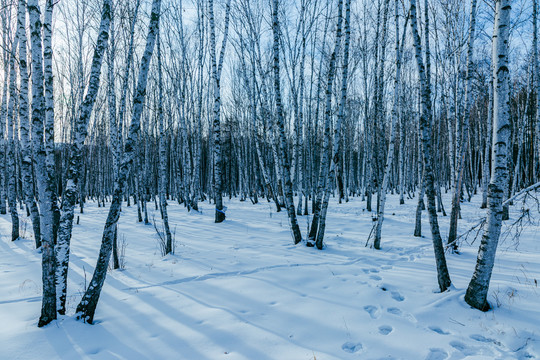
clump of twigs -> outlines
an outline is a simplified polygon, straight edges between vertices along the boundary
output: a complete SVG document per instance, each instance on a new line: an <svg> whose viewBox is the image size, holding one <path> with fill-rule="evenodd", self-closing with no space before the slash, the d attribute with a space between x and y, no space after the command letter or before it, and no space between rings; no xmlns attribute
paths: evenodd
<svg viewBox="0 0 540 360"><path fill-rule="evenodd" d="M518 218L510 222L506 222L500 237L500 243L503 243L510 239L516 249L519 245L519 239L523 231L528 227L535 224L535 218L531 213L531 209L535 204L538 214L540 214L540 198L536 195L535 190L540 188L540 185L536 184L519 192L504 202L502 206L507 205L521 197L521 207ZM446 244L446 250L453 246L455 242L459 246L464 242L471 246L481 234L482 236L486 222L486 217L483 217L473 226L462 234L458 236L454 242L450 244Z"/></svg>
<svg viewBox="0 0 540 360"><path fill-rule="evenodd" d="M167 250L167 238L164 225L158 226L154 215L153 219L153 223L157 236L157 241L158 247L162 256L167 255L166 248ZM171 238L172 242L171 247L171 254L174 254L176 247L176 226L172 232L171 230Z"/></svg>

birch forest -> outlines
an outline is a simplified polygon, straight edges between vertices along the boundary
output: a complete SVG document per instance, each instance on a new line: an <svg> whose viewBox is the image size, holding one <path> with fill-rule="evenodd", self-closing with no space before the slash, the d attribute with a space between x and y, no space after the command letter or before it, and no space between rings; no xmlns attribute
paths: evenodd
<svg viewBox="0 0 540 360"><path fill-rule="evenodd" d="M527 322L524 308L537 325L540 318L537 286L540 278L540 76L538 38L539 0L0 0L0 232L2 244L0 271L12 272L0 280L8 295L0 300L0 319L12 312L19 301L29 301L25 332L43 326L54 339L52 323L102 342L98 358L151 358L144 350L106 326L149 316L142 329L160 321L134 304L122 306L119 298L144 300L166 314L185 307L182 298L212 303L213 294L221 299L205 308L231 314L279 339L259 349L267 335L234 329L229 320L215 323L227 340L215 340L210 330L200 330L212 345L203 352L194 337L185 340L175 326L197 329L196 321L172 317L170 330L156 333L167 344L187 342L154 358L211 359L350 359L353 355L413 359L460 359L483 353L487 358L522 359L540 357L540 337ZM384 349L391 341L361 335L368 323L407 314L406 308L386 307L381 290L398 303L415 305L407 313L432 334L454 336L486 319L500 315L523 341L512 343L489 332L497 325L490 323L463 339L407 350L407 337L398 337L396 349ZM281 325L250 317L248 294L234 301L248 308L244 314L229 303L253 285L236 285L233 279L250 278L287 268L282 281L270 274L266 283L248 293L258 299L298 288L299 295L288 306ZM343 272L365 278L364 285L349 283L343 293L309 289L309 281L328 281ZM331 351L336 336L330 321L308 322L324 315L341 314L334 302L349 303L352 316L336 315L336 325L347 333ZM65 349L65 341L56 340L58 358L92 358L92 349ZM201 298L193 282L206 283L223 278L223 290L209 290ZM285 332L294 325L324 329L313 338ZM372 333L399 336L400 326L381 323ZM151 293L150 289L179 290L176 301ZM99 330L84 330L88 323L116 334L116 342ZM435 305L423 319L420 313L427 296ZM377 289L376 295L357 298L362 286ZM306 300L310 315L294 320ZM198 261L209 265L202 273L192 270ZM455 331L443 329L455 313ZM419 345L423 336L419 329L411 335ZM508 295L515 282L526 288ZM32 269L32 275L16 275L20 269ZM33 282L33 295L25 295L29 282ZM21 358L51 358L43 353ZM326 299L320 305L310 302L319 297ZM263 315L272 306L261 305ZM20 256L21 265L11 265ZM153 270L155 277L143 280Z"/></svg>

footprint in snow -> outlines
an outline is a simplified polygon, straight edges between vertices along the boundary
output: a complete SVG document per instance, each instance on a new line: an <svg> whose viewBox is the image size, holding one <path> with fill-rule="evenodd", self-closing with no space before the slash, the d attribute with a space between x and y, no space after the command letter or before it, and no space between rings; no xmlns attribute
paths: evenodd
<svg viewBox="0 0 540 360"><path fill-rule="evenodd" d="M375 268L372 268L368 270L372 273L379 273L379 270Z"/></svg>
<svg viewBox="0 0 540 360"><path fill-rule="evenodd" d="M388 308L387 307L387 312L394 315L400 316L402 315L402 311L398 308L392 307Z"/></svg>
<svg viewBox="0 0 540 360"><path fill-rule="evenodd" d="M382 278L380 276L376 275L370 275L370 279L378 281L382 280Z"/></svg>
<svg viewBox="0 0 540 360"><path fill-rule="evenodd" d="M362 350L363 347L361 343L360 343L347 342L342 345L342 350L349 353L354 353L359 351Z"/></svg>
<svg viewBox="0 0 540 360"><path fill-rule="evenodd" d="M391 265L385 265L381 266L381 269L385 270L389 270L393 268L393 266Z"/></svg>
<svg viewBox="0 0 540 360"><path fill-rule="evenodd" d="M383 335L387 335L391 333L393 331L393 327L388 325L381 325L383 326L379 326L379 333Z"/></svg>
<svg viewBox="0 0 540 360"><path fill-rule="evenodd" d="M448 358L448 353L442 349L436 348L431 348L425 360L444 360Z"/></svg>
<svg viewBox="0 0 540 360"><path fill-rule="evenodd" d="M500 342L496 340L491 338L487 338L482 335L478 334L474 334L470 335L471 340L472 339L479 342L489 343L493 343L496 345L501 346L501 344Z"/></svg>
<svg viewBox="0 0 540 360"><path fill-rule="evenodd" d="M465 355L468 356L477 355L477 353L476 349L472 348L461 342L457 341L453 341L449 343L452 347L461 352Z"/></svg>
<svg viewBox="0 0 540 360"><path fill-rule="evenodd" d="M399 302L401 302L405 300L404 296L403 296L397 291L392 291L391 293L391 297L395 300Z"/></svg>
<svg viewBox="0 0 540 360"><path fill-rule="evenodd" d="M379 310L376 306L370 305L366 305L368 306L364 306L364 310L369 313L370 317L373 319L377 319L379 316Z"/></svg>
<svg viewBox="0 0 540 360"><path fill-rule="evenodd" d="M404 313L401 309L394 307L389 307L391 308L387 308L387 312L393 315L400 316L408 320L412 323L417 323L417 320L412 314L408 313Z"/></svg>
<svg viewBox="0 0 540 360"><path fill-rule="evenodd" d="M434 326L429 326L428 328L432 331L441 335L449 335L450 333L441 329L440 327Z"/></svg>

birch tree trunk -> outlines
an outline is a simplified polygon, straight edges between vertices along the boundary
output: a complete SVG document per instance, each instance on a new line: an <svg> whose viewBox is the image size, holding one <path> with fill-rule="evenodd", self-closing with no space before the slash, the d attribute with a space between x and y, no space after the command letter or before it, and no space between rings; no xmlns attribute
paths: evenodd
<svg viewBox="0 0 540 360"><path fill-rule="evenodd" d="M118 178L114 184L114 191L107 219L105 224L99 256L91 282L76 309L77 314L77 318L92 324L101 291L106 276L108 264L110 258L114 233L120 214L120 210L124 185L126 182L130 168L133 163L136 153L136 144L140 127L140 121L145 100L149 66L151 60L158 31L160 15L161 0L153 0L148 33L145 49L142 57L133 108L133 114L128 136L126 140L122 161Z"/></svg>
<svg viewBox="0 0 540 360"><path fill-rule="evenodd" d="M297 220L294 202L289 160L285 131L283 108L281 97L280 74L279 45L279 38L280 34L278 16L278 10L279 0L273 0L272 28L273 34L273 60L274 86L277 112L276 123L279 133L280 163L283 174L285 204L287 209L290 224L293 235L294 243L297 244L302 241L302 235Z"/></svg>
<svg viewBox="0 0 540 360"><path fill-rule="evenodd" d="M119 169L119 158L120 154L119 147L120 136L119 135L118 122L116 114L116 91L114 74L115 76L115 59L116 45L115 40L114 17L115 17L114 8L111 8L110 22L109 27L109 43L107 55L107 98L109 114L109 122L110 142L113 161L113 168L114 178L117 177ZM113 243L113 250L112 254L113 262L113 269L118 269L120 266L118 254L117 240L118 232L118 227L116 227Z"/></svg>
<svg viewBox="0 0 540 360"><path fill-rule="evenodd" d="M348 65L349 55L350 33L350 0L346 0L345 5L345 23L344 28L345 32L343 61L341 91L341 99L338 112L337 121L334 130L333 142L328 147L325 162L330 161L330 168L327 174L326 185L322 202L317 236L316 245L319 250L323 248L323 243L325 228L325 224L330 194L333 188L333 183L336 173L336 167L339 166L341 149L341 131L344 115L347 96ZM336 37L336 43L333 57L331 60L331 69L333 61L339 52L341 37L341 21L338 19L338 27ZM331 120L331 104L330 100L332 91L331 90L330 77L329 79L329 90L327 90L327 104L326 115L329 128ZM341 0L338 4L339 8L337 16L342 17L342 12L343 3ZM327 166L322 169L326 173ZM331 151L333 154L332 158L329 157ZM328 127L328 137L330 137L329 131ZM335 68L335 61L333 64Z"/></svg>
<svg viewBox="0 0 540 360"><path fill-rule="evenodd" d="M54 139L55 133L54 129L55 123L54 100L54 90L52 61L53 55L51 39L52 37L52 20L54 0L46 0L43 27L43 64L44 84L45 106L45 147L48 155L46 159L47 172L50 177L49 181L53 189L51 203L53 214L53 238L56 244L57 238L57 234L60 217L60 212L58 204L58 197L55 190L54 184L56 179L54 175L56 170L54 151L55 150Z"/></svg>
<svg viewBox="0 0 540 360"><path fill-rule="evenodd" d="M536 91L536 149L535 160L536 165L535 169L536 173L536 180L540 182L540 70L538 58L538 0L533 0L533 44L532 48L533 54L533 68L534 72L533 83Z"/></svg>
<svg viewBox="0 0 540 360"><path fill-rule="evenodd" d="M501 230L503 210L503 202L508 182L508 163L507 159L510 148L509 140L510 130L509 105L509 85L508 46L511 4L511 0L496 0L494 31L492 43L494 95L493 99L493 131L492 170L490 183L488 187L488 198L487 219L478 254L475 270L465 295L465 301L473 307L486 312L490 307L487 301L487 295L495 258L496 251Z"/></svg>
<svg viewBox="0 0 540 360"><path fill-rule="evenodd" d="M396 137L396 126L399 115L399 99L401 75L401 56L405 37L408 18L406 20L400 46L399 33L398 0L396 0L395 7L395 21L396 33L395 37L396 67L396 75L394 85L392 116L390 127L390 135L386 163L384 169L384 175L381 190L381 197L375 233L374 244L374 249L380 249L382 226L384 219L384 213L390 172L393 162Z"/></svg>
<svg viewBox="0 0 540 360"><path fill-rule="evenodd" d="M456 242L458 221L460 206L462 184L465 165L465 159L468 147L470 114L472 103L472 91L473 63L473 53L475 36L477 0L471 0L471 6L469 32L469 36L467 48L467 60L465 96L465 106L461 132L461 138L460 153L456 154L458 163L456 185L453 189L449 232L447 244L451 245L453 251L457 251L458 246Z"/></svg>
<svg viewBox="0 0 540 360"><path fill-rule="evenodd" d="M333 51L330 57L327 79L327 83L325 97L325 108L323 142L319 171L319 177L316 192L316 203L309 235L309 240L315 240L315 243L319 249L322 249L322 243L324 235L324 227L319 241L320 226L325 226L325 219L321 218L322 208L326 195L329 179L331 180L328 169L331 161L332 145L330 142L331 135L332 111L332 103L333 87L336 71L336 64L340 49L342 33L343 11L343 0L338 0L338 8L335 43Z"/></svg>
<svg viewBox="0 0 540 360"><path fill-rule="evenodd" d="M45 137L50 139L51 128L46 126L46 107L44 93L43 58L43 47L41 34L42 26L40 15L41 11L37 0L27 0L27 9L29 14L31 41L32 79L32 137L34 156L34 166L38 188L42 238L42 272L43 294L41 314L37 327L46 325L57 318L55 275L56 264L54 230L54 203L56 199L53 175L49 170L48 164L54 163L54 157L53 144L44 142Z"/></svg>
<svg viewBox="0 0 540 360"><path fill-rule="evenodd" d="M159 94L158 105L159 131L159 196L164 229L166 238L165 255L173 252L172 236L169 226L166 197L167 181L167 153L165 127L165 123L163 111L163 103L164 99L163 94L162 64L161 55L161 45L159 27L158 30L157 40L158 74L158 90Z"/></svg>
<svg viewBox="0 0 540 360"><path fill-rule="evenodd" d="M65 311L70 244L72 233L75 206L78 196L78 185L82 164L83 149L88 131L88 125L95 102L100 84L101 68L104 53L107 46L109 35L109 28L111 17L111 0L104 0L102 7L101 20L98 37L94 51L91 67L88 89L83 101L79 117L76 121L73 133L74 140L71 146L71 152L66 177L66 184L63 192L61 214L58 232L57 249L57 266L56 273L58 304L58 312L63 315Z"/></svg>
<svg viewBox="0 0 540 360"><path fill-rule="evenodd" d="M488 89L489 93L488 111L487 120L487 137L484 152L483 172L482 177L482 202L481 207L482 209L487 208L488 192L489 176L490 172L489 168L490 160L490 156L492 140L493 114L493 81L490 81Z"/></svg>
<svg viewBox="0 0 540 360"><path fill-rule="evenodd" d="M424 164L424 182L426 190L426 195L428 203L427 207L431 229L433 243L438 277L438 282L441 292L446 291L451 284L451 282L447 267L442 240L439 229L435 203L435 196L433 166L433 152L431 142L431 92L428 86L426 72L423 62L420 38L417 25L417 19L416 0L411 0L410 17L415 50L415 54L419 75L422 96L421 101L420 131L421 135Z"/></svg>
<svg viewBox="0 0 540 360"><path fill-rule="evenodd" d="M18 40L17 36L15 36L10 48L8 51L10 52L9 59L9 98L7 114L8 136L7 158L8 174L8 201L10 212L12 225L11 240L13 241L18 240L20 235L19 230L19 219L17 207L17 179L16 156L16 124L15 111L17 95L15 61L15 57Z"/></svg>
<svg viewBox="0 0 540 360"><path fill-rule="evenodd" d="M18 7L18 15L17 19L18 27L19 51L19 75L20 79L19 100L19 120L21 147L21 170L23 178L24 197L27 208L30 208L36 249L41 246L40 216L35 198L34 187L34 182L32 168L32 149L29 134L30 128L28 98L28 85L29 81L27 63L26 13L25 1L19 0Z"/></svg>
<svg viewBox="0 0 540 360"><path fill-rule="evenodd" d="M220 78L224 55L227 42L230 8L230 0L228 0L226 8L224 35L219 57L219 64L217 64L216 57L216 40L214 14L213 0L209 0L209 8L210 14L209 18L210 26L210 45L214 103L213 112L214 169L214 185L215 207L215 222L218 223L225 221L225 212L223 207L222 192L222 165L221 142L220 115L221 104L220 85Z"/></svg>
<svg viewBox="0 0 540 360"><path fill-rule="evenodd" d="M10 53L8 50L7 52L9 39L8 35L10 27L7 17L8 7L4 6L1 10L2 30L3 28L2 43L5 49L3 52L4 55L3 60L3 81L2 94L0 108L0 214L7 214L6 201L6 194L5 183L6 171L5 173L6 166L5 162L6 148L6 141L5 136L7 113L8 87L9 67L9 59ZM3 1L1 5L5 5Z"/></svg>

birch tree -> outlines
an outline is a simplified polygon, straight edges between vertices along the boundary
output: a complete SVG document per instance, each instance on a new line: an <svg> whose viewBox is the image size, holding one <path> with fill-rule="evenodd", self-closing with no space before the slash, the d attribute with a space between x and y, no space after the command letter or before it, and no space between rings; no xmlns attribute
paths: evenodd
<svg viewBox="0 0 540 360"><path fill-rule="evenodd" d="M119 218L123 192L130 168L134 161L136 149L136 142L140 128L142 112L146 96L146 88L149 68L158 32L161 7L161 0L153 0L149 26L145 49L141 61L135 97L133 101L132 119L124 148L123 156L118 177L114 183L114 191L112 200L106 222L104 228L101 247L94 273L88 288L82 298L76 309L77 318L89 323L93 323L93 319L100 295L106 276L108 264L110 258L115 229Z"/></svg>
<svg viewBox="0 0 540 360"><path fill-rule="evenodd" d="M384 175L381 188L380 203L377 217L377 221L374 240L374 249L380 249L381 236L382 232L382 226L384 219L384 213L391 167L393 163L395 142L396 142L396 127L399 115L399 102L401 75L401 70L403 46L405 39L406 29L408 20L407 16L402 36L400 43L399 30L398 1L396 0L394 12L395 22L395 43L396 61L395 59L396 73L394 82L393 103L390 128L390 135L386 163L384 169ZM401 189L400 194L401 200L402 198L403 192Z"/></svg>
<svg viewBox="0 0 540 360"><path fill-rule="evenodd" d="M511 7L511 0L496 0L495 9L495 21L492 41L493 81L493 126L492 165L491 178L488 187L488 196L487 219L478 254L475 270L465 295L465 301L473 307L486 312L490 307L487 301L487 294L494 264L495 256L502 225L503 207L503 200L508 184L508 163L507 159L510 148L509 140L510 130L509 105L509 76L508 45Z"/></svg>
<svg viewBox="0 0 540 360"><path fill-rule="evenodd" d="M292 232L294 243L297 244L302 241L302 235L298 224L293 197L293 189L290 170L290 166L286 142L284 118L281 95L280 72L280 60L279 41L280 35L278 15L278 10L279 0L273 0L272 26L273 40L273 62L274 88L277 114L276 115L276 125L279 132L280 166L283 172L284 192L285 203Z"/></svg>
<svg viewBox="0 0 540 360"><path fill-rule="evenodd" d="M42 272L43 294L41 314L38 324L39 327L46 325L57 318L56 299L55 272L56 266L54 230L54 208L56 199L54 179L48 164L54 164L54 157L53 144L44 141L51 138L49 133L52 129L46 125L46 118L44 88L42 31L41 10L37 0L27 0L27 8L29 16L31 41L32 77L32 137L34 156L34 168L36 172L42 235Z"/></svg>
<svg viewBox="0 0 540 360"><path fill-rule="evenodd" d="M536 162L536 180L539 181L540 179L540 69L538 57L538 0L533 0L533 44L532 48L533 54L533 70L534 75L533 80L535 89L536 97L536 152L535 156Z"/></svg>
<svg viewBox="0 0 540 360"><path fill-rule="evenodd" d="M20 83L19 94L19 122L21 146L21 172L23 176L23 187L26 206L30 209L36 248L40 248L41 244L40 218L34 192L34 182L32 170L32 149L29 134L30 128L28 98L28 84L29 82L27 64L26 16L26 10L25 1L21 0L18 3L18 17L17 15L19 50L19 60L18 58Z"/></svg>
<svg viewBox="0 0 540 360"><path fill-rule="evenodd" d="M410 14L413 39L415 51L415 57L418 70L421 89L421 101L420 130L423 160L424 166L424 181L428 205L427 206L428 213L431 230L437 270L439 288L442 292L446 291L451 284L450 278L447 267L442 240L439 228L435 203L434 175L433 174L433 153L431 141L431 91L427 82L426 69L423 62L421 44L417 22L416 0L411 0Z"/></svg>
<svg viewBox="0 0 540 360"><path fill-rule="evenodd" d="M452 200L452 207L451 212L449 233L447 242L455 252L457 249L457 245L456 241L457 233L458 216L459 214L463 176L465 168L465 159L469 144L468 142L470 115L472 104L472 93L473 59L473 53L475 36L476 20L476 14L477 0L471 0L470 22L469 29L469 36L467 48L467 55L465 95L465 104L461 132L461 139L460 152L457 156L457 176L456 185L453 189Z"/></svg>
<svg viewBox="0 0 540 360"><path fill-rule="evenodd" d="M58 287L57 291L58 299L58 310L60 314L65 314L65 309L66 293L70 243L72 234L75 204L78 197L78 185L82 164L83 148L88 132L88 126L97 95L100 83L101 67L104 53L107 46L109 35L109 28L111 17L111 0L104 0L102 5L101 20L98 37L94 51L88 85L88 89L81 106L80 114L75 123L75 128L73 132L73 140L66 177L66 182L62 198L62 205L57 244L57 255L58 263L56 274Z"/></svg>
<svg viewBox="0 0 540 360"><path fill-rule="evenodd" d="M210 46L213 89L214 102L213 111L213 142L214 147L213 151L214 159L214 185L215 207L215 222L218 223L225 221L225 214L222 197L222 165L221 142L220 116L221 106L220 81L224 56L227 43L229 19L230 19L230 0L227 1L225 19L225 25L223 38L218 63L216 59L216 38L213 0L209 0Z"/></svg>
<svg viewBox="0 0 540 360"><path fill-rule="evenodd" d="M164 100L163 91L163 76L162 71L161 48L160 33L158 27L157 42L158 77L158 90L159 94L157 115L159 120L159 176L160 180L159 184L160 188L159 190L160 204L164 230L166 238L165 255L173 252L172 236L169 226L166 195L167 183L166 169L167 165L166 132L163 110L163 104Z"/></svg>

